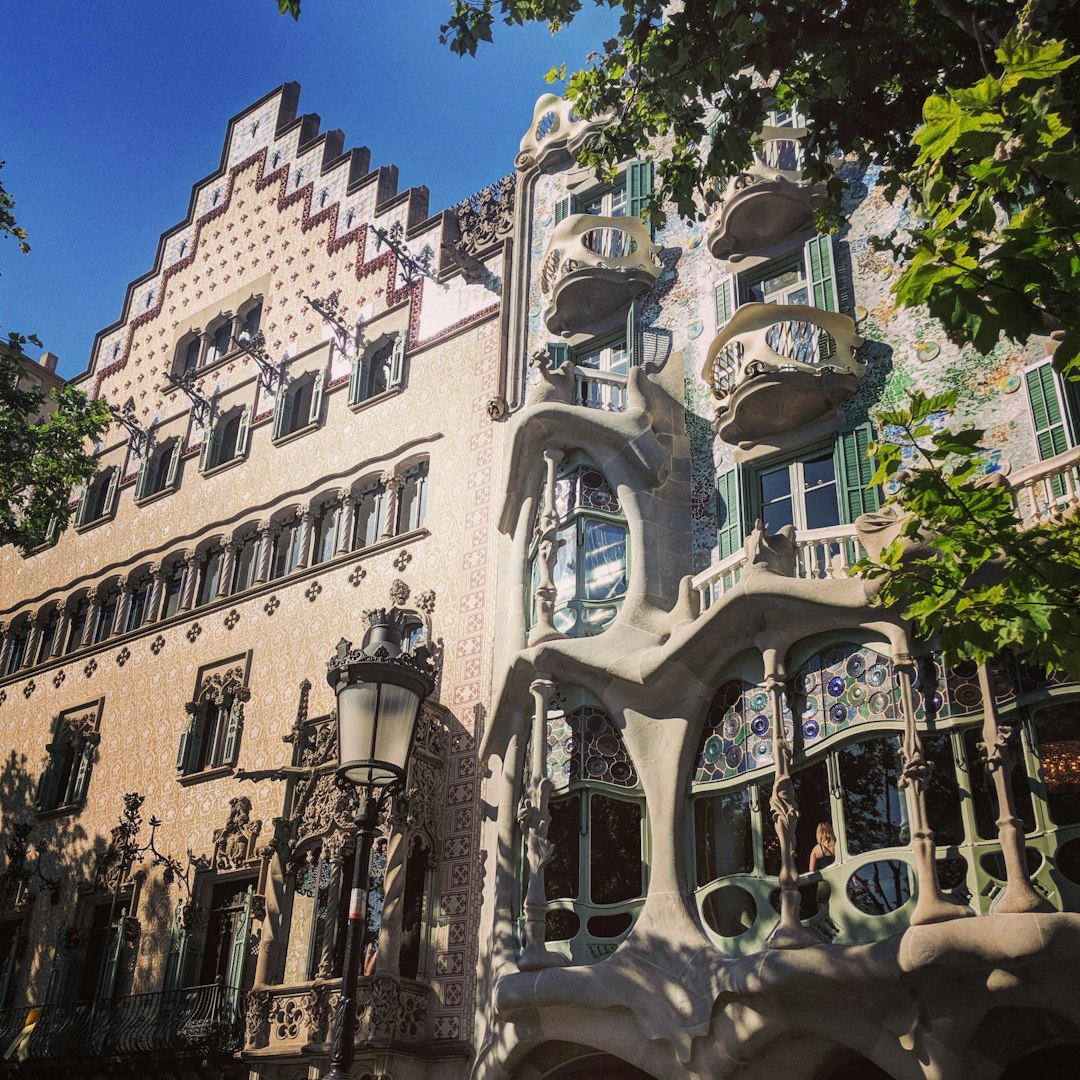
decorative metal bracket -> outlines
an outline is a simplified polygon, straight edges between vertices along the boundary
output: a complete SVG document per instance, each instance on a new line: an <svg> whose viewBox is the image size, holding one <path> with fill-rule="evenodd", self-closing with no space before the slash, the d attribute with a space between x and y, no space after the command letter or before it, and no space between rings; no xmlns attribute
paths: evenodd
<svg viewBox="0 0 1080 1080"><path fill-rule="evenodd" d="M204 428L213 406L209 399L205 398L195 387L196 372L191 372L181 375L167 373L165 377L171 385L180 390L191 400L193 417Z"/></svg>
<svg viewBox="0 0 1080 1080"><path fill-rule="evenodd" d="M335 290L323 299L310 297L305 295L304 299L313 310L323 318L332 328L338 341L338 345L343 351L350 335L349 327L343 322L339 312L339 293Z"/></svg>
<svg viewBox="0 0 1080 1080"><path fill-rule="evenodd" d="M232 338L236 347L252 358L258 366L260 383L268 393L273 393L275 385L280 380L280 370L279 365L275 365L265 347L266 341L264 333L260 330L253 335L244 335Z"/></svg>
<svg viewBox="0 0 1080 1080"><path fill-rule="evenodd" d="M109 408L114 420L123 426L128 432L130 446L135 453L141 456L143 449L147 444L149 437L148 432L139 425L135 417L135 404L133 399L129 398L122 410L110 403Z"/></svg>
<svg viewBox="0 0 1080 1080"><path fill-rule="evenodd" d="M384 244L395 254L406 282L411 284L417 275L424 276L434 279L434 274L431 264L435 253L428 247L418 256L414 256L403 243L404 228L400 221L393 224L389 230L369 225L376 238L376 251L380 250Z"/></svg>

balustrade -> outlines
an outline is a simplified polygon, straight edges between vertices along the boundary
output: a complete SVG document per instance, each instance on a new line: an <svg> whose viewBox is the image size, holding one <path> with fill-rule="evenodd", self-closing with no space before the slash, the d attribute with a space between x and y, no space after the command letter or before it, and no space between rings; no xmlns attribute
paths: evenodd
<svg viewBox="0 0 1080 1080"><path fill-rule="evenodd" d="M574 370L575 378L575 403L591 408L606 411L625 411L627 406L626 375L614 374L590 368L576 366Z"/></svg>

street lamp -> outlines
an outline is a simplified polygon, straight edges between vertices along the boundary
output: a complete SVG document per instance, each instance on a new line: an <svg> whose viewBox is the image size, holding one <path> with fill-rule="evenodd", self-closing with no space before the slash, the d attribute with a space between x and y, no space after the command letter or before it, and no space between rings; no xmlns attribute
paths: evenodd
<svg viewBox="0 0 1080 1080"><path fill-rule="evenodd" d="M369 627L362 648L354 650L350 641L342 638L328 664L327 680L337 695L338 775L360 789L355 822L357 837L343 967L343 981L330 1052L331 1068L323 1080L348 1080L355 1052L356 994L362 934L366 916L370 854L381 796L404 778L420 706L433 688L432 668L425 646L412 653L402 648L407 629L407 615L397 607L368 612Z"/></svg>

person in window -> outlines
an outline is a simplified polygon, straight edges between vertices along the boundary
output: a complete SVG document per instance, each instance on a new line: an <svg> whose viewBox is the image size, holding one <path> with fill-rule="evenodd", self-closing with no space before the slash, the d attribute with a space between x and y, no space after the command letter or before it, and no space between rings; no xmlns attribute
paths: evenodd
<svg viewBox="0 0 1080 1080"><path fill-rule="evenodd" d="M823 821L817 825L816 834L817 843L810 853L808 872L821 871L835 862L835 836L831 824Z"/></svg>

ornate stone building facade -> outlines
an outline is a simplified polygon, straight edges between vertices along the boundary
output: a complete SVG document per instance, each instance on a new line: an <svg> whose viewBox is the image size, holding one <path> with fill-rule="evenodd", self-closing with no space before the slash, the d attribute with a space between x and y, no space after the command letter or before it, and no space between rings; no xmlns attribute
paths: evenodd
<svg viewBox="0 0 1080 1080"><path fill-rule="evenodd" d="M652 227L640 216L653 184L649 162L628 161L614 184L599 185L570 155L590 131L558 97L541 97L510 176L452 210L429 216L424 188L397 193L396 175L296 111L298 87L286 85L231 120L219 169L195 186L187 219L163 235L153 270L129 288L120 322L99 334L82 385L117 406L96 480L77 496L74 526L28 559L0 551L0 720L11 741L0 782L7 849L0 896L0 1075L189 1075L294 1080L322 1075L338 997L355 795L334 780L336 721L324 666L340 638L360 638L367 609L396 605L437 658L438 686L423 711L404 789L384 807L371 866L370 921L358 997L358 1076L398 1080L575 1080L886 1077L994 1080L1073 1060L1080 1043L1076 980L1080 897L1078 688L1010 657L981 668L916 641L846 568L898 529L868 479L875 410L913 387L962 389L956 420L988 429L991 481L1011 484L1023 522L1071 511L1076 503L1080 409L1046 362L1052 340L983 356L951 349L925 315L894 311L887 289L895 271L867 242L892 216L870 172L850 175L851 223L838 237L812 235L816 191L801 180L799 116L774 113L757 163L726 186L708 220Z"/></svg>

